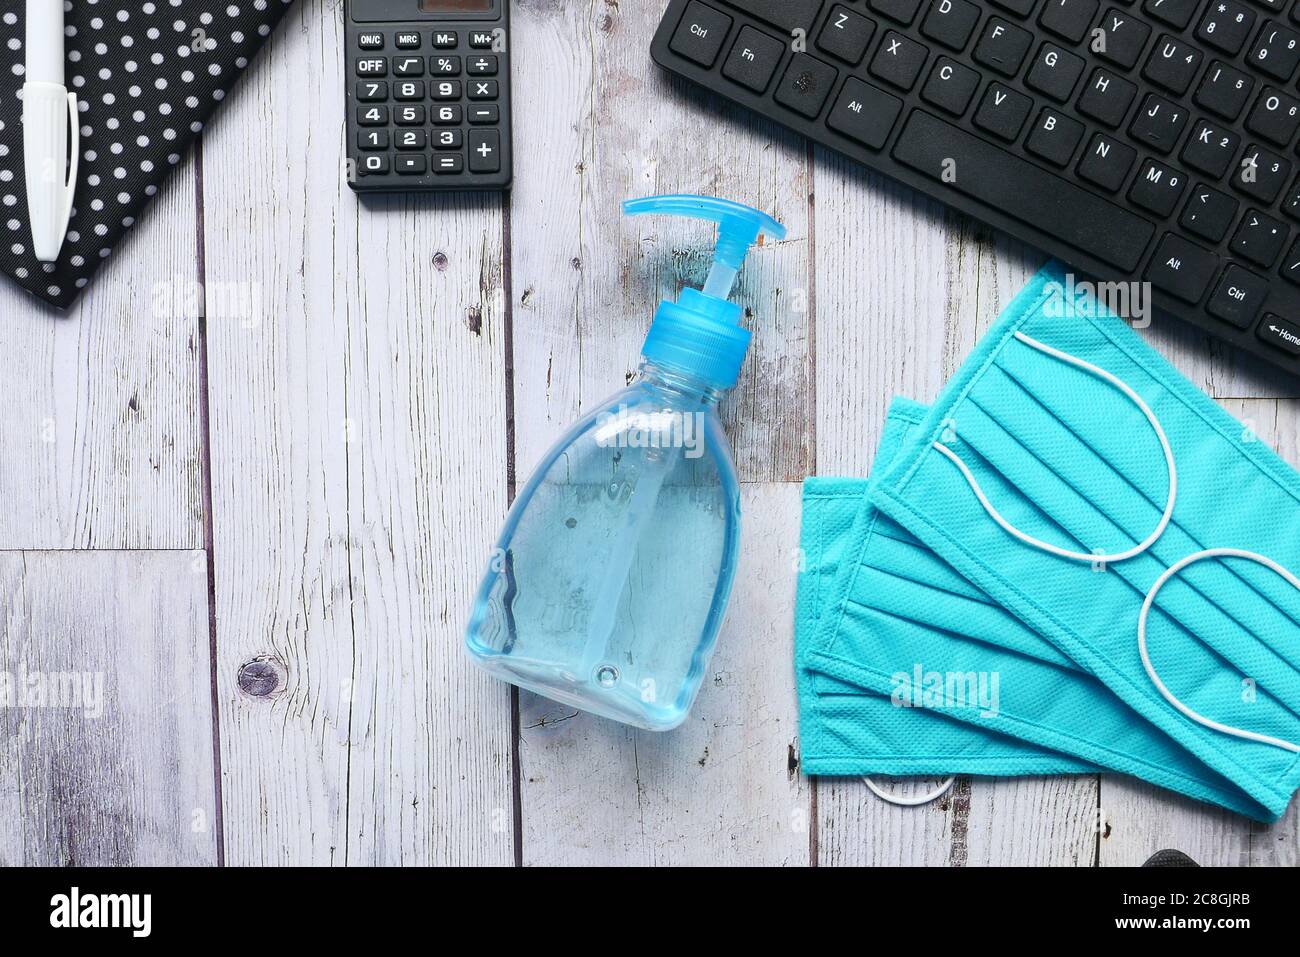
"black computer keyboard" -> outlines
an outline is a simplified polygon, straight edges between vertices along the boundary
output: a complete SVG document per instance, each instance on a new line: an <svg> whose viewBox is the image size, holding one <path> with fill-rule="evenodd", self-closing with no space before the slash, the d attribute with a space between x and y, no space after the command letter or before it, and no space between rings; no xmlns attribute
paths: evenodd
<svg viewBox="0 0 1300 957"><path fill-rule="evenodd" d="M1290 371L1300 373L1300 185L1296 138L1300 123L1300 0L672 0L652 46L655 62L1046 251L1095 281L1149 282L1156 311L1179 317Z"/></svg>

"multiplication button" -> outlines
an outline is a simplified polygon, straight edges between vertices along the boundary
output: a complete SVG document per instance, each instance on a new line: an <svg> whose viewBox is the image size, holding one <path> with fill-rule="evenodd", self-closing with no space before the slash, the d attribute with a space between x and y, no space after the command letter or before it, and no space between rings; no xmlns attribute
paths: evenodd
<svg viewBox="0 0 1300 957"><path fill-rule="evenodd" d="M469 98L473 100L496 100L499 95L499 85L497 80L476 80L469 81Z"/></svg>

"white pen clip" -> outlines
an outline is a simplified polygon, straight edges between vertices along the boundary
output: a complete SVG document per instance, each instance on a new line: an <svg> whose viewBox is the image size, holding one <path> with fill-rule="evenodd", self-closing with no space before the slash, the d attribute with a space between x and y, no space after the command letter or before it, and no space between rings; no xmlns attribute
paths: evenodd
<svg viewBox="0 0 1300 957"><path fill-rule="evenodd" d="M68 228L77 180L80 154L80 135L77 98L60 84L28 81L23 88L23 116L26 184L34 254L38 260L49 263L56 262Z"/></svg>

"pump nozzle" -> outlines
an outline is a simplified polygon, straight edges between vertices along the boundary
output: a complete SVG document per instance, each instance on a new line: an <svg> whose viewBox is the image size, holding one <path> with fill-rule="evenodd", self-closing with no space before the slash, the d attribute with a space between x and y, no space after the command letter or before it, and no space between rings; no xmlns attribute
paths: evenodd
<svg viewBox="0 0 1300 957"><path fill-rule="evenodd" d="M728 301L740 269L751 247L764 235L777 240L785 239L787 228L767 214L742 204L717 198L683 194L648 197L624 202L625 215L668 214L715 222L719 225L714 261L703 290L685 289L679 303L662 302L644 349L646 357L701 376L726 389L734 385L749 345L750 333L739 327L741 309Z"/></svg>

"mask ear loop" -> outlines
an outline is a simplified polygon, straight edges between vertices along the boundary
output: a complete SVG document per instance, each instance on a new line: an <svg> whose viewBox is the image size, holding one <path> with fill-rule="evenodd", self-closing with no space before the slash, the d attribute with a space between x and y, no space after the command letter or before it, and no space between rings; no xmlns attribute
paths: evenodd
<svg viewBox="0 0 1300 957"><path fill-rule="evenodd" d="M900 806L912 807L927 804L941 797L951 789L955 782L955 776L950 776L935 789L917 797L905 798L897 796L880 788L871 778L864 776L862 779L872 793L885 802Z"/></svg>
<svg viewBox="0 0 1300 957"><path fill-rule="evenodd" d="M1168 500L1159 524L1149 537L1138 545L1126 551L1113 554L1086 553L1069 550L1035 538L1015 527L999 513L986 496L966 463L947 446L937 441L931 444L958 467L988 515L1008 533L1029 545L1060 557L1088 563L1116 563L1142 554L1158 540L1167 528L1174 510L1177 493L1177 477L1175 461L1168 438L1156 416L1144 400L1128 385L1109 372L1084 360L1056 349L1017 330L1015 337L1023 343L1054 358L1082 369L1108 382L1124 393L1142 412L1151 425L1160 443L1167 463L1169 484Z"/></svg>
<svg viewBox="0 0 1300 957"><path fill-rule="evenodd" d="M1138 649L1147 674L1163 697L1180 712L1195 722L1221 733L1278 747L1293 752L1300 753L1300 745L1280 739L1226 725L1207 718L1194 711L1175 696L1160 679L1148 655L1146 630L1148 615L1158 593L1168 581L1189 565L1211 558L1234 557L1252 561L1270 568L1300 591L1300 578L1273 560L1252 552L1229 548L1214 548L1189 555L1167 569L1156 581L1147 594L1141 610L1137 628Z"/></svg>

